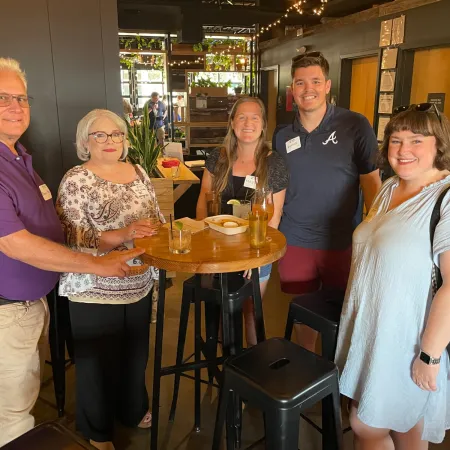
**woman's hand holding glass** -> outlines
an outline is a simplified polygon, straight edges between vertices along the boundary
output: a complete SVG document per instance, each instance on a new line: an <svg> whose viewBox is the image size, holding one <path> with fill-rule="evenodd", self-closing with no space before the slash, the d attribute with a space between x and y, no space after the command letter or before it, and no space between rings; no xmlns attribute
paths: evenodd
<svg viewBox="0 0 450 450"><path fill-rule="evenodd" d="M152 236L157 234L161 225L160 221L156 219L141 219L132 223L126 227L122 229L124 238L124 242L130 241L137 238L142 238Z"/></svg>

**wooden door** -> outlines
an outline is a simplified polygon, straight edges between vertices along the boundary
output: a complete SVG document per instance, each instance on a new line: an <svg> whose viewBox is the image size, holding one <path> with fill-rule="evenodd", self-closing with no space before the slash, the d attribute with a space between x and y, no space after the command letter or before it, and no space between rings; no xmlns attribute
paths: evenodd
<svg viewBox="0 0 450 450"><path fill-rule="evenodd" d="M411 92L410 103L422 103L428 101L428 94L433 93L445 93L444 111L448 118L450 114L450 48L437 48L432 49L416 51L414 57L413 75Z"/></svg>
<svg viewBox="0 0 450 450"><path fill-rule="evenodd" d="M375 107L376 91L378 64L378 59L377 55L372 57L368 57L355 59L352 62L351 92L350 94L350 110L360 113L368 119L371 125L373 125Z"/></svg>

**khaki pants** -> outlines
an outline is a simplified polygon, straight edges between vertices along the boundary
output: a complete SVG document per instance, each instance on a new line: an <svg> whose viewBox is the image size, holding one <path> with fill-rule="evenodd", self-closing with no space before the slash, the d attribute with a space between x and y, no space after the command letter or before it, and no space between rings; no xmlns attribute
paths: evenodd
<svg viewBox="0 0 450 450"><path fill-rule="evenodd" d="M0 447L13 440L33 428L35 422L31 412L38 397L43 369L48 347L48 332L49 316L46 298L34 302L14 303L10 305L0 305Z"/></svg>
<svg viewBox="0 0 450 450"><path fill-rule="evenodd" d="M158 143L158 144L163 145L164 145L165 133L165 126L162 126L156 130L156 135Z"/></svg>

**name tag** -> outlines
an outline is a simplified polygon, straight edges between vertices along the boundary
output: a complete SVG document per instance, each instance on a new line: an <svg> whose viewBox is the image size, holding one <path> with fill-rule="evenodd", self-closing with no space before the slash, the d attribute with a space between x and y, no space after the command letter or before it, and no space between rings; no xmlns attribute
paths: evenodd
<svg viewBox="0 0 450 450"><path fill-rule="evenodd" d="M133 192L135 193L138 198L143 198L148 196L149 194L149 193L146 186L141 183L138 184L132 187Z"/></svg>
<svg viewBox="0 0 450 450"><path fill-rule="evenodd" d="M244 183L244 187L252 189L256 189L257 177L249 175L247 175Z"/></svg>
<svg viewBox="0 0 450 450"><path fill-rule="evenodd" d="M39 188L43 197L45 201L50 200L52 197L52 195L49 189L46 184L43 184L39 186Z"/></svg>
<svg viewBox="0 0 450 450"><path fill-rule="evenodd" d="M286 142L286 149L287 153L289 153L300 148L301 148L301 144L300 137L298 136Z"/></svg>

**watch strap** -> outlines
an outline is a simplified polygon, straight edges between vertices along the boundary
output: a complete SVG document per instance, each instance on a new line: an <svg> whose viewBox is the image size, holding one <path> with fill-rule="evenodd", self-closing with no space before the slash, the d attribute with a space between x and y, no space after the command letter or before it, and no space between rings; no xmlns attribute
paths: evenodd
<svg viewBox="0 0 450 450"><path fill-rule="evenodd" d="M434 358L422 350L421 350L419 355L419 359L428 365L436 365L440 363L441 358Z"/></svg>

